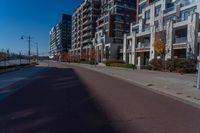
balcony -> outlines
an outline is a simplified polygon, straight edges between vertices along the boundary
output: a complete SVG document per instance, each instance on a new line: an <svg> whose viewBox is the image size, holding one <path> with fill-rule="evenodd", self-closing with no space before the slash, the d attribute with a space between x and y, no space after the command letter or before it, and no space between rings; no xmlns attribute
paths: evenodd
<svg viewBox="0 0 200 133"><path fill-rule="evenodd" d="M127 33L127 37L129 37L129 36L133 35L132 31L131 33Z"/></svg>
<svg viewBox="0 0 200 133"><path fill-rule="evenodd" d="M182 0L181 7L183 7L194 4L198 2L198 0L184 0L183 2Z"/></svg>
<svg viewBox="0 0 200 133"><path fill-rule="evenodd" d="M82 21L84 21L89 18L89 15L87 14L85 14L82 19L84 20Z"/></svg>
<svg viewBox="0 0 200 133"><path fill-rule="evenodd" d="M150 32L150 26L146 26L148 27L144 27L142 31L143 32Z"/></svg>
<svg viewBox="0 0 200 133"><path fill-rule="evenodd" d="M143 43L138 43L136 47L137 49L146 48L150 48L150 42L145 42Z"/></svg>
<svg viewBox="0 0 200 133"><path fill-rule="evenodd" d="M82 31L85 32L92 29L93 27L91 25L89 26L84 27Z"/></svg>
<svg viewBox="0 0 200 133"><path fill-rule="evenodd" d="M175 43L186 43L187 41L187 37L176 37L175 39Z"/></svg>
<svg viewBox="0 0 200 133"><path fill-rule="evenodd" d="M139 2L140 4L146 0L139 0Z"/></svg>
<svg viewBox="0 0 200 133"><path fill-rule="evenodd" d="M87 37L92 35L92 33L90 32L86 33L82 36L84 37Z"/></svg>
<svg viewBox="0 0 200 133"><path fill-rule="evenodd" d="M86 39L83 41L83 45L85 43L89 43L90 41L90 39Z"/></svg>
<svg viewBox="0 0 200 133"><path fill-rule="evenodd" d="M83 23L83 26L90 24L92 21L91 19L87 20Z"/></svg>
<svg viewBox="0 0 200 133"><path fill-rule="evenodd" d="M172 7L169 7L165 9L165 13L172 12L170 11L175 11L175 6L170 6Z"/></svg>

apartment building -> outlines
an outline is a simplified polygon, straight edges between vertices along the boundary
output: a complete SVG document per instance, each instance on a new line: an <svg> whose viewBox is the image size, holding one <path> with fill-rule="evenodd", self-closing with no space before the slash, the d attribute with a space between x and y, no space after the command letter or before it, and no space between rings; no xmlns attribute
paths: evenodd
<svg viewBox="0 0 200 133"><path fill-rule="evenodd" d="M200 23L199 19L200 7L200 0L137 0L137 23L131 23L130 34L124 34L124 41L123 50L120 51L123 53L123 60L128 63L132 64L141 65L147 65L150 60L157 58L155 50L153 46L156 36L157 38L158 33L162 35L164 39L165 45L166 55L165 60L173 58L171 57L178 58L196 58L199 52L200 34Z"/></svg>
<svg viewBox="0 0 200 133"><path fill-rule="evenodd" d="M51 30L49 34L49 40L50 38L49 45L49 50L50 48L49 57L51 58L55 58L55 56L59 56L60 55L64 52L68 52L71 47L71 15L63 14L62 15L59 21Z"/></svg>
<svg viewBox="0 0 200 133"><path fill-rule="evenodd" d="M82 58L84 52L85 55L85 53L89 54L89 51L92 46L92 39L94 38L96 30L96 23L99 13L100 4L100 0L84 0L75 11L72 16L72 48L70 51L71 54L75 56L79 59Z"/></svg>
<svg viewBox="0 0 200 133"><path fill-rule="evenodd" d="M104 60L111 59L122 59L122 54L120 54L120 50L123 46L123 37L124 33L129 33L130 25L131 22L135 21L136 17L136 0L101 0L101 9L99 17L97 21L97 24L95 37L93 40L93 44L97 52L97 61L100 62Z"/></svg>

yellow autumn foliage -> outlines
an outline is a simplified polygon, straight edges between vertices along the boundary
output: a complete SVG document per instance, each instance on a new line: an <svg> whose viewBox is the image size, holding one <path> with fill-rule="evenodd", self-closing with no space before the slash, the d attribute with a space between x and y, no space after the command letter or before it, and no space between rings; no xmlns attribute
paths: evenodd
<svg viewBox="0 0 200 133"><path fill-rule="evenodd" d="M159 55L164 55L165 53L165 45L163 41L161 40L163 39L157 38L156 39L153 46L154 46L155 52Z"/></svg>

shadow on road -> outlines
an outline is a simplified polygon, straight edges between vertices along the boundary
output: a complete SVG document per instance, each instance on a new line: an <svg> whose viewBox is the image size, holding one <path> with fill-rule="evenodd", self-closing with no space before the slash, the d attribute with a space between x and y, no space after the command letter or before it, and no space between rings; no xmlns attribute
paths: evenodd
<svg viewBox="0 0 200 133"><path fill-rule="evenodd" d="M41 73L33 77L33 81L15 93L7 97L7 98L0 102L0 133L119 133L120 131L113 125L109 121L109 117L106 113L104 109L95 99L90 93L88 87L81 81L76 73L73 69L69 68L50 68L45 73Z"/></svg>

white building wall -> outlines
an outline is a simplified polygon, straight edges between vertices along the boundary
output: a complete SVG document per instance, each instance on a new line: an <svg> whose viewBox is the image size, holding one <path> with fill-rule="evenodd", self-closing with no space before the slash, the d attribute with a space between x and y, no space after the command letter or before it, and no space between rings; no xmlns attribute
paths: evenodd
<svg viewBox="0 0 200 133"><path fill-rule="evenodd" d="M148 60L151 60L155 58L155 54L154 45L153 47L155 39L155 33L156 35L155 30L155 26L153 27L151 27L151 31L150 40L150 59Z"/></svg>
<svg viewBox="0 0 200 133"><path fill-rule="evenodd" d="M124 38L123 47L123 61L126 62L126 56L127 52L126 54L127 44L127 34L124 34Z"/></svg>
<svg viewBox="0 0 200 133"><path fill-rule="evenodd" d="M173 49L172 50L173 45L172 47L173 43L173 39L174 39L173 35L174 35L173 23L171 20L167 22L166 31L166 53L165 60L173 58L172 57L172 53Z"/></svg>
<svg viewBox="0 0 200 133"><path fill-rule="evenodd" d="M188 39L187 46L187 57L190 58L196 58L197 56L197 45L198 31L199 27L198 29L199 23L199 15L198 13L194 13L194 14L188 17L188 21L187 36L187 41Z"/></svg>
<svg viewBox="0 0 200 133"><path fill-rule="evenodd" d="M136 50L135 52L136 44L136 34L134 31L133 34L131 44L131 54L132 58L131 56L132 61L131 59L131 64L135 64L136 62Z"/></svg>

